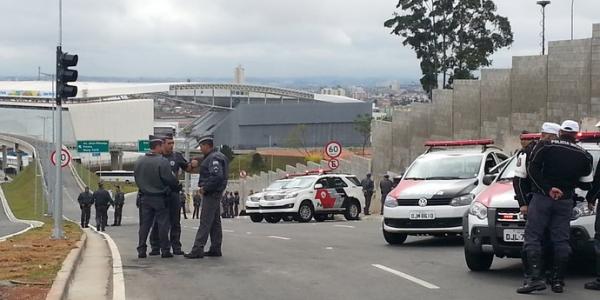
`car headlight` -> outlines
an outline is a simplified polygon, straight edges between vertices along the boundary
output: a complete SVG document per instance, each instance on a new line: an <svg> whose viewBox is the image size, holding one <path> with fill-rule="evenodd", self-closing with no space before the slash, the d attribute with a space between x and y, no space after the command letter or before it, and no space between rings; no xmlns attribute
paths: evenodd
<svg viewBox="0 0 600 300"><path fill-rule="evenodd" d="M473 215L482 220L486 219L487 217L487 207L481 203L479 202L473 202L470 207L469 210L469 214Z"/></svg>
<svg viewBox="0 0 600 300"><path fill-rule="evenodd" d="M397 207L398 205L398 200L393 197L389 195L386 198L384 203L385 207Z"/></svg>
<svg viewBox="0 0 600 300"><path fill-rule="evenodd" d="M250 195L249 200L252 202L259 202L260 198L261 197L251 196Z"/></svg>
<svg viewBox="0 0 600 300"><path fill-rule="evenodd" d="M294 198L298 196L298 193L293 193L285 195L285 199L287 199Z"/></svg>
<svg viewBox="0 0 600 300"><path fill-rule="evenodd" d="M473 202L474 198L474 195L472 194L468 194L453 198L450 203L451 206L462 206L469 205Z"/></svg>
<svg viewBox="0 0 600 300"><path fill-rule="evenodd" d="M581 217L590 216L595 214L595 211L588 208L587 202L578 202L576 206L573 208L572 213L571 220L575 220Z"/></svg>

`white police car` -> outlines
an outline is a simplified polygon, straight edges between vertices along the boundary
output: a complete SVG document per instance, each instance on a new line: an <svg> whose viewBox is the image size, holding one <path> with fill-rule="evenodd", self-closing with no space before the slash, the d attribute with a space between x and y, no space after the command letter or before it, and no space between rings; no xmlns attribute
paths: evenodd
<svg viewBox="0 0 600 300"><path fill-rule="evenodd" d="M252 213L255 219L262 217L270 223L277 223L283 218L291 217L299 222L308 222L313 218L320 222L325 220L330 214L343 214L347 220L358 220L360 213L365 201L358 178L354 175L342 174L328 174L322 171L315 175L308 175L296 177L285 185L284 190L265 192L259 201L258 211L253 208Z"/></svg>
<svg viewBox="0 0 600 300"><path fill-rule="evenodd" d="M474 271L483 271L489 269L495 256L501 258L505 257L512 258L520 258L524 237L525 220L520 212L518 202L514 199L515 195L512 182L517 166L517 157L512 157L506 164L493 183L475 199L464 219L464 230L463 234L465 259L468 268ZM571 228L570 243L576 255L593 255L593 244L595 217L595 212L588 209L587 202L578 202L573 210L570 226ZM600 157L600 147L597 143L600 139L600 132L591 132L589 133L580 133L578 137L581 146L592 155L596 166ZM577 190L577 195L585 196L585 191Z"/></svg>
<svg viewBox="0 0 600 300"><path fill-rule="evenodd" d="M249 195L245 203L246 214L250 216L250 219L254 222L260 222L263 220L263 216L260 212L260 208L259 201L263 197L265 193L277 191L285 189L285 185L293 179L281 179L273 182L266 188L261 192L256 193Z"/></svg>
<svg viewBox="0 0 600 300"><path fill-rule="evenodd" d="M493 141L488 139L479 140L426 142L425 146L429 147L427 151L416 159L407 170L398 185L390 192L385 200L382 226L384 239L390 244L403 244L408 235L428 235L441 236L450 234L455 235L462 233L462 219L473 199L494 179L484 182L485 175L490 173L497 164L508 158L501 150L493 146Z"/></svg>

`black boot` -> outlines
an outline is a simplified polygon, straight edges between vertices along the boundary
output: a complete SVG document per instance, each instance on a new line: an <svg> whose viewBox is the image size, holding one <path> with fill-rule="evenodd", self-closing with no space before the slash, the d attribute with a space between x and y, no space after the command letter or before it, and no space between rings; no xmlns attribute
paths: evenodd
<svg viewBox="0 0 600 300"><path fill-rule="evenodd" d="M527 280L525 284L521 287L517 289L517 293L524 294L528 294L534 291L540 291L546 289L546 285L542 279L542 266L543 268L541 252L526 251L528 252L526 253L528 264L527 269L528 267L530 277Z"/></svg>
<svg viewBox="0 0 600 300"><path fill-rule="evenodd" d="M553 292L558 293L563 293L564 289L564 274L568 265L568 257L557 258L555 257L553 266L552 271L552 279L551 288Z"/></svg>

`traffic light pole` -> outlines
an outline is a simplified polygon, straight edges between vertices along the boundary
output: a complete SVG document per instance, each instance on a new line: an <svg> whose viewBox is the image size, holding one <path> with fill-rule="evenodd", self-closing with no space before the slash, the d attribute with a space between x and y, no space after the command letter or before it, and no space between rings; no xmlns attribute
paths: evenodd
<svg viewBox="0 0 600 300"><path fill-rule="evenodd" d="M54 225L52 237L54 239L63 239L64 235L62 225L62 206L63 202L62 173L62 102L62 96L60 92L56 92L56 96L55 123L56 132L55 133L55 174L54 205L53 215L54 219ZM56 74L59 74L59 64L62 54L61 46L57 46L57 67ZM57 79L56 86L59 87L60 76L56 76Z"/></svg>

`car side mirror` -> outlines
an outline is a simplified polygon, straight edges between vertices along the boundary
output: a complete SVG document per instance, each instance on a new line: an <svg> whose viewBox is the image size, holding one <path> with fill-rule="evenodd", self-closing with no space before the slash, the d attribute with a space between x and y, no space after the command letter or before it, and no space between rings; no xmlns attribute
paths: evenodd
<svg viewBox="0 0 600 300"><path fill-rule="evenodd" d="M496 178L497 174L489 174L484 176L482 181L484 185L491 185Z"/></svg>
<svg viewBox="0 0 600 300"><path fill-rule="evenodd" d="M317 189L322 189L323 187L323 185L319 183L316 183L314 188Z"/></svg>

